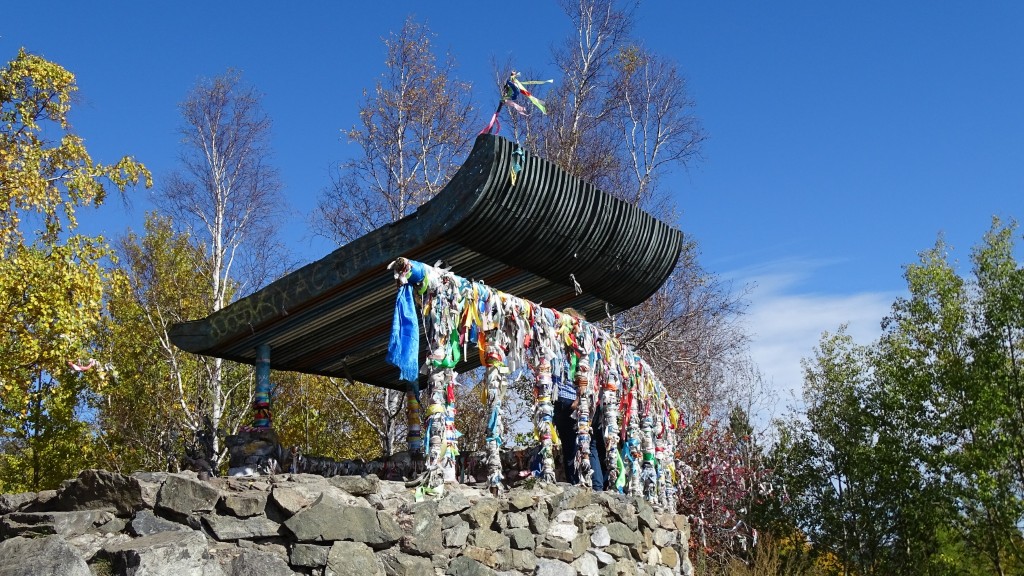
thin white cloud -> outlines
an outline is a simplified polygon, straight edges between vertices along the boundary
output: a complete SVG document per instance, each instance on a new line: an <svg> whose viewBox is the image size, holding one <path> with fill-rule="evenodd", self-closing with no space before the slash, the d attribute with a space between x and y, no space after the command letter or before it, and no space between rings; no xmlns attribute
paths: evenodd
<svg viewBox="0 0 1024 576"><path fill-rule="evenodd" d="M897 293L888 292L826 293L807 291L803 286L817 274L828 274L828 268L838 262L800 260L782 260L754 268L734 272L728 275L739 283L753 286L749 296L750 305L745 320L752 339L750 349L751 355L780 402L773 412L780 413L788 406L799 405L802 382L801 359L811 357L823 331L834 332L843 324L848 324L848 332L857 343L867 344L879 338L881 320L886 316Z"/></svg>

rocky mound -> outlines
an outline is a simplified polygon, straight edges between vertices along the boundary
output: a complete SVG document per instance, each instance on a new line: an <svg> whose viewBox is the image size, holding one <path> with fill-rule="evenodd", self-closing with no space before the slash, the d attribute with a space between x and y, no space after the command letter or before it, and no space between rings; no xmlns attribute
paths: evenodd
<svg viewBox="0 0 1024 576"><path fill-rule="evenodd" d="M499 497L468 486L453 485L441 499L415 502L412 490L397 482L379 481L375 475L325 477L308 474L286 474L249 478L215 478L201 482L194 473L137 473L130 476L88 469L56 491L0 496L0 576L55 575L207 576L360 575L415 576L433 574L470 575L668 575L693 573L687 557L688 522L685 516L654 511L645 501L563 485L513 489Z"/></svg>

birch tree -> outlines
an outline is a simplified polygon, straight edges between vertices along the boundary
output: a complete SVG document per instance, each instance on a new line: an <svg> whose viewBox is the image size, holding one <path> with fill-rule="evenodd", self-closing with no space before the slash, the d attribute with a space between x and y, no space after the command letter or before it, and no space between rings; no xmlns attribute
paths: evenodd
<svg viewBox="0 0 1024 576"><path fill-rule="evenodd" d="M458 168L472 132L469 121L473 108L469 100L470 85L455 77L455 60L448 54L440 61L432 44L434 36L426 26L409 17L398 34L392 34L383 41L386 47L385 70L372 92L364 90L359 114L360 122L345 133L347 140L359 147L355 157L341 163L331 185L320 198L316 214L319 233L341 243L351 241L383 225L404 217L439 192Z"/></svg>
<svg viewBox="0 0 1024 576"><path fill-rule="evenodd" d="M627 177L621 197L630 202L662 212L671 212L671 206L666 204L666 199L653 197L659 178L674 166L685 166L692 160L700 158L701 146L707 136L694 112L695 103L686 90L686 81L675 63L636 45L632 45L619 50L614 59L615 75L610 93L612 100L610 104L612 120L620 138Z"/></svg>
<svg viewBox="0 0 1024 576"><path fill-rule="evenodd" d="M331 186L320 198L315 217L319 233L340 243L349 242L383 225L404 217L438 193L459 167L472 131L468 121L473 109L469 101L470 84L455 78L455 60L449 54L440 60L433 45L433 35L426 26L409 17L400 32L385 39L385 70L372 91L364 91L364 100L359 112L360 122L345 133L347 140L359 147L356 155L339 166ZM404 429L403 392L380 388L373 396L372 406L361 406L358 411L379 436L384 454L389 455L395 450ZM356 407L344 389L356 382L339 383L339 397Z"/></svg>
<svg viewBox="0 0 1024 576"><path fill-rule="evenodd" d="M303 454L334 458L339 460L360 458L366 460L379 456L381 451L379 432L370 422L360 416L356 408L368 406L376 391L373 386L346 387L345 391L353 402L338 401L337 386L344 386L338 379L291 372L274 372L274 429L284 446L297 446Z"/></svg>
<svg viewBox="0 0 1024 576"><path fill-rule="evenodd" d="M223 75L198 82L180 106L182 116L180 160L181 170L171 175L158 200L160 207L173 218L174 223L204 245L210 260L206 281L211 313L220 310L236 297L258 288L277 270L281 249L276 242L277 224L281 219L283 200L277 172L270 162L271 120L262 108L260 92L243 82L240 72L230 70ZM223 360L213 359L207 364L205 377L207 393L205 404L213 429L221 428L227 406L248 404L232 397L231 392L244 389L238 382L224 383ZM214 450L219 453L219 443L214 439ZM238 421L232 413L230 420Z"/></svg>
<svg viewBox="0 0 1024 576"><path fill-rule="evenodd" d="M549 114L541 124L536 143L543 156L555 162L570 173L614 194L622 187L622 158L617 152L619 140L611 120L615 107L611 91L615 77L615 55L629 44L637 2L621 3L614 0L563 0L559 3L572 24L572 32L553 52L553 61L561 74L547 98Z"/></svg>
<svg viewBox="0 0 1024 576"><path fill-rule="evenodd" d="M207 315L211 307L208 283L210 261L204 248L186 233L175 233L170 218L153 213L147 216L144 232L141 236L130 230L118 243L119 267L113 271L107 292L107 322L100 341L119 376L107 389L96 406L105 451L102 466L113 470L162 469L177 470L181 463L179 456L196 441L194 434L205 428L204 416L209 417L208 365L215 359L183 352L171 342L168 331L172 324ZM251 382L243 365L229 363L222 368L229 376L223 379L247 390ZM225 412L233 415L224 428L234 429L245 412L248 394L228 393L236 401Z"/></svg>
<svg viewBox="0 0 1024 576"><path fill-rule="evenodd" d="M678 64L648 50L632 35L637 2L612 0L563 0L562 4L573 30L553 51L553 60L560 74L546 98L548 116L514 117L514 126L522 132L525 146L558 163L563 169L632 204L636 204L665 221L674 222L679 215L676 200L662 184L666 176L699 160L706 136ZM698 244L686 237L677 265L661 289L646 302L611 319L609 327L657 365L663 379L694 415L709 407L724 419L734 404L743 403L749 410L754 388L764 387L758 371L747 356L747 337L739 320L745 308L744 294L700 266Z"/></svg>

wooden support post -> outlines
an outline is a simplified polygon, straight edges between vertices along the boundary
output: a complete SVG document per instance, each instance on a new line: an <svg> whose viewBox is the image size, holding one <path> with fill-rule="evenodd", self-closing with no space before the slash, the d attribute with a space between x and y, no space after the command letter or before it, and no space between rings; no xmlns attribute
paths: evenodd
<svg viewBox="0 0 1024 576"><path fill-rule="evenodd" d="M618 468L619 414L619 391L621 380L617 367L608 364L606 371L602 394L603 413L601 427L606 449L606 466L608 473L606 480L606 484L609 489L614 489L618 481Z"/></svg>
<svg viewBox="0 0 1024 576"><path fill-rule="evenodd" d="M435 367L430 369L427 381L427 386L424 392L429 401L426 418L427 436L425 440L427 444L426 475L425 485L431 490L435 490L442 486L444 481L444 476L442 468L444 453L445 403L444 399L447 370Z"/></svg>
<svg viewBox="0 0 1024 576"><path fill-rule="evenodd" d="M591 487L593 472L590 461L592 427L590 420L592 416L592 402L590 381L591 379L589 359L585 356L581 356L578 362L576 374L577 398L577 451L575 463L579 486Z"/></svg>
<svg viewBox="0 0 1024 576"><path fill-rule="evenodd" d="M255 373L256 385L253 403L254 414L253 419L253 427L259 429L270 429L272 422L271 408L270 357L270 344L261 344L257 346L256 353Z"/></svg>
<svg viewBox="0 0 1024 576"><path fill-rule="evenodd" d="M504 428L503 402L507 387L508 368L506 364L505 352L500 345L497 337L499 330L491 330L486 333L486 372L485 383L487 391L487 412L489 416L486 443L487 485L493 491L501 491L503 487L502 483L503 477L500 450Z"/></svg>
<svg viewBox="0 0 1024 576"><path fill-rule="evenodd" d="M556 481L553 455L552 423L554 409L551 399L553 392L553 385L550 361L546 358L541 358L535 369L535 401L533 419L536 435L540 439L541 481L553 483Z"/></svg>
<svg viewBox="0 0 1024 576"><path fill-rule="evenodd" d="M642 459L641 444L640 409L639 405L640 399L635 381L631 381L629 389L626 393L630 396L629 405L630 409L629 422L627 429L627 438L628 444L626 448L630 457L628 470L629 476L627 484L629 494L638 496L642 493L641 474L641 465Z"/></svg>
<svg viewBox="0 0 1024 576"><path fill-rule="evenodd" d="M443 438L444 445L441 465L442 475L445 482L456 482L456 461L459 454L458 443L458 434L455 424L456 407L455 400L456 372L448 367L445 371L445 402Z"/></svg>
<svg viewBox="0 0 1024 576"><path fill-rule="evenodd" d="M653 425L653 420L650 414L645 414L641 420L641 445L643 456L643 460L641 470L641 478L643 494L644 498L653 504L657 504L657 478L655 466L655 449Z"/></svg>
<svg viewBox="0 0 1024 576"><path fill-rule="evenodd" d="M658 474L658 501L661 506L668 508L672 507L674 503L676 490L672 477L674 445L672 441L673 434L668 425L668 417L657 418L655 425L655 458Z"/></svg>
<svg viewBox="0 0 1024 576"><path fill-rule="evenodd" d="M418 396L418 387L412 383L407 386L406 395L407 439L408 450L411 458L418 460L423 460L422 409Z"/></svg>

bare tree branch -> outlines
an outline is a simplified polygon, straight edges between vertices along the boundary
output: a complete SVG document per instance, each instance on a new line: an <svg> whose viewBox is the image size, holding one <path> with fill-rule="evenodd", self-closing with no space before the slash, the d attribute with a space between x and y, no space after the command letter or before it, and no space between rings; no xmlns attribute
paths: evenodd
<svg viewBox="0 0 1024 576"><path fill-rule="evenodd" d="M340 396L347 402L360 418L364 420L378 436L382 445L386 444L387 434L383 428L379 425L377 421L372 418L355 402L348 396L343 387L339 384L335 378L329 378L330 381L335 387ZM350 385L353 382L349 380Z"/></svg>
<svg viewBox="0 0 1024 576"><path fill-rule="evenodd" d="M433 34L423 25L410 18L405 23L400 33L385 40L387 50L386 69L372 93L364 91L364 101L360 109L360 123L346 132L348 139L362 150L359 156L343 163L333 176L330 188L321 196L316 212L316 224L318 234L345 243L385 224L403 218L440 191L457 169L471 133L468 123L472 108L468 96L470 85L454 77L455 63L449 55L439 63L432 46Z"/></svg>
<svg viewBox="0 0 1024 576"><path fill-rule="evenodd" d="M271 120L262 109L260 93L244 83L239 72L230 70L224 75L197 83L180 107L182 117L180 162L183 170L171 176L158 199L158 205L171 216L176 224L204 243L207 247L211 310L216 312L247 289L261 285L280 270L282 258L267 257L279 247L275 239L283 203L277 171L269 165ZM208 397L204 401L215 429L220 427L228 405L247 405L233 398L240 384L224 387L222 360L214 359L207 366ZM215 439L214 450L219 453Z"/></svg>
<svg viewBox="0 0 1024 576"><path fill-rule="evenodd" d="M359 123L346 132L348 140L358 145L360 152L358 156L341 164L332 177L331 186L320 197L313 222L318 234L342 243L349 242L383 225L406 216L441 190L458 168L471 134L469 123L472 107L469 100L469 84L455 78L455 62L449 55L439 61L432 45L433 35L426 26L409 18L398 34L393 34L384 41L386 48L385 70L372 92L364 91ZM343 396L379 436L384 455L392 454L399 442L404 426L402 415L404 393L388 389L383 390L371 409L360 409L339 389Z"/></svg>

